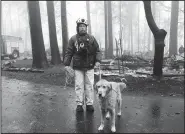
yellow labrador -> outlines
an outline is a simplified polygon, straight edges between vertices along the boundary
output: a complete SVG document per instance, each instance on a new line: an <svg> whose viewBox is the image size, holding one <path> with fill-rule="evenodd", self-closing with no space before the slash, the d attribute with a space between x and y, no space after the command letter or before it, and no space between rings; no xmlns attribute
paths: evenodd
<svg viewBox="0 0 185 134"><path fill-rule="evenodd" d="M103 130L104 126L104 118L106 114L106 119L109 119L111 114L112 119L111 130L112 132L116 132L115 123L115 116L116 118L115 112L116 102L118 105L118 111L117 115L120 116L121 116L122 97L121 92L122 92L125 87L126 89L126 84L122 82L116 83L118 82L108 82L107 80L103 79L102 79L95 84L95 89L98 96L100 105L101 113L101 124L98 129L99 130Z"/></svg>

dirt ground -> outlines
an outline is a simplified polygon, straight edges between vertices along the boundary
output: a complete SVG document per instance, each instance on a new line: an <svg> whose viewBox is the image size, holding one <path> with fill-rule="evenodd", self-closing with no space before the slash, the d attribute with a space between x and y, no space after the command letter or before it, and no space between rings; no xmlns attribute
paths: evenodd
<svg viewBox="0 0 185 134"><path fill-rule="evenodd" d="M75 99L74 82L66 88L64 87L65 81L64 65L63 64L56 66L50 66L49 68L45 69L43 73L38 73L18 71L17 72L7 71L2 71L2 132L7 133L61 133L110 133L110 121L106 121L105 131L99 132L98 128L100 124L100 112L98 100L96 97L94 100L94 105L95 111L92 113L87 112L84 104L84 112L81 114L75 112L76 106ZM125 76L127 87L123 95L122 111L123 115L119 118L116 119L116 123L117 133L169 133L173 132L180 133L184 132L184 77L173 78L165 78L160 81L155 80L151 77L134 77L134 74ZM32 60L18 60L12 65L16 67L32 67ZM121 78L108 76L103 78L113 81L120 81ZM95 82L99 77L95 74Z"/></svg>
<svg viewBox="0 0 185 134"><path fill-rule="evenodd" d="M166 77L159 81L156 80L150 76L150 77L143 78L139 77L125 76L127 87L128 85L127 92L129 94L143 95L154 94L159 94L162 96L175 96L184 97L184 76L179 77L175 78ZM65 77L64 66L65 65L62 64L55 66L50 65L50 67L44 70L44 73L23 72L18 72L2 71L2 76L7 76L5 77L21 80L28 81L36 83L48 84L52 85L63 86L65 85ZM19 67L31 67L32 63L32 60L17 60L14 64L14 66ZM107 77L102 77L108 80L115 81L120 81L119 78L111 76ZM99 77L95 75L95 81L97 81ZM73 83L68 86L74 86L74 81Z"/></svg>

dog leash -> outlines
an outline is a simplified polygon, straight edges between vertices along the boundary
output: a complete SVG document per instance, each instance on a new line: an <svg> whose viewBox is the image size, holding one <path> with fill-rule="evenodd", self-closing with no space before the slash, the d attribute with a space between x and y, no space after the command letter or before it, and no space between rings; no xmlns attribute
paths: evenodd
<svg viewBox="0 0 185 134"><path fill-rule="evenodd" d="M99 80L101 80L101 66L99 64Z"/></svg>

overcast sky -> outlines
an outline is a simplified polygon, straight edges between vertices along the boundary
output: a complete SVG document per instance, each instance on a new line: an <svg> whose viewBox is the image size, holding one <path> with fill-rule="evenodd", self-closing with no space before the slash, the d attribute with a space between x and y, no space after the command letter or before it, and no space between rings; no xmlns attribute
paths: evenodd
<svg viewBox="0 0 185 134"><path fill-rule="evenodd" d="M3 10L2 15L3 22L2 27L2 33L5 34L16 36L21 36L25 39L25 33L26 29L29 25L28 21L24 21L26 20L26 16L18 15L17 12L23 9L17 9L16 2L19 3L25 3L21 6L26 9L26 3L25 1L19 2L21 1L2 1L2 7L3 5L2 10ZM87 18L86 9L86 1L67 1L67 15L68 25L69 39L72 35L76 34L76 20L79 18ZM94 1L90 1L91 14L91 18L92 34L95 35L98 40L102 43L104 48L104 15L100 15L100 9L98 9L94 3L95 3ZM48 36L49 34L47 22L46 3L46 1L40 1L40 7L41 11L41 15L43 30L44 41L46 48L49 48L49 40ZM142 33L143 27L145 25L147 25L145 15L143 4L144 3L140 1L140 23L141 27L140 29ZM163 28L167 30L169 30L170 29L166 29L166 25L167 24L163 23L164 19L170 16L170 12L161 11L160 24L156 24L160 27L158 28ZM116 24L115 20L113 18L113 38L118 37L119 29L119 23ZM58 40L58 45L62 47L62 43L61 32L62 34L61 30L57 36ZM166 1L163 3L167 6L170 6L171 2L172 1ZM11 13L12 14L10 17L10 9L8 8L8 4L12 4ZM104 1L97 1L96 3L101 3L102 7L104 7L103 5ZM180 5L180 7L184 6L184 2L180 1L179 7ZM22 29L22 33L18 32L18 30L16 31L17 28ZM184 14L182 17L182 14L180 18L179 16L179 20L181 17L181 21L184 20ZM97 16L91 12L93 9L93 12L97 12L98 14ZM183 43L184 45L184 39L183 41L182 39L181 44ZM178 29L183 31L184 27L180 29ZM115 11L111 14L115 15ZM27 15L26 11L24 15ZM61 25L61 22L59 22L59 25ZM169 40L168 39L166 36L166 40ZM31 49L31 43L30 45L29 43L30 47ZM10 21L12 18L12 22ZM169 33L168 31L168 35L167 35L168 37ZM112 1L115 2L117 1ZM11 27L12 24L12 29Z"/></svg>

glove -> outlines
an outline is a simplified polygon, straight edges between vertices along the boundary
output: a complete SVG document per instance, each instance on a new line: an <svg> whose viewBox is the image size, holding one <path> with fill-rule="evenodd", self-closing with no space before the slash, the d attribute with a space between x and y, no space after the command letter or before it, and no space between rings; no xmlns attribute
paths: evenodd
<svg viewBox="0 0 185 134"><path fill-rule="evenodd" d="M68 66L64 66L66 67L64 68L66 73L68 74L66 75L69 75L72 79L74 76L74 69L73 71L72 67Z"/></svg>
<svg viewBox="0 0 185 134"><path fill-rule="evenodd" d="M96 62L95 64L95 68L99 68L100 66L100 62Z"/></svg>

